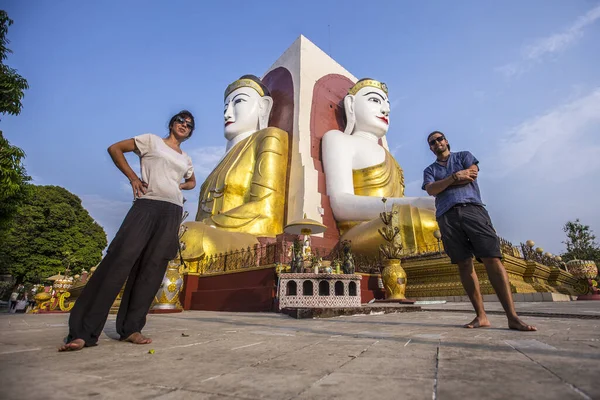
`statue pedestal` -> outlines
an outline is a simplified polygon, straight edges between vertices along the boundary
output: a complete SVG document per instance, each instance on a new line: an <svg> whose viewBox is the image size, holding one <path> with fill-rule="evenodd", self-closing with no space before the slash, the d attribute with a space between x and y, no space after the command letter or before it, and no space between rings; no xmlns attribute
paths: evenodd
<svg viewBox="0 0 600 400"><path fill-rule="evenodd" d="M279 298L279 310L286 308L324 308L357 307L361 307L360 285L362 278L360 275L348 274L325 274L303 273L285 273L280 275L279 288L278 292Z"/></svg>
<svg viewBox="0 0 600 400"><path fill-rule="evenodd" d="M600 294L592 294L588 295L581 295L577 297L578 302L580 300L588 301L591 300L600 300Z"/></svg>

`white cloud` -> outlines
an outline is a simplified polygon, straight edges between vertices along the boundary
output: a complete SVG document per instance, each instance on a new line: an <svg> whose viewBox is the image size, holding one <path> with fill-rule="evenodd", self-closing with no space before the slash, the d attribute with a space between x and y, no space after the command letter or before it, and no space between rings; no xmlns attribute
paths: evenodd
<svg viewBox="0 0 600 400"><path fill-rule="evenodd" d="M528 46L524 49L524 58L528 59L535 60L547 54L562 51L575 42L583 35L584 28L593 23L600 18L600 5L588 11L585 15L579 17L569 28L564 31L541 39L532 45Z"/></svg>
<svg viewBox="0 0 600 400"><path fill-rule="evenodd" d="M125 193L133 198L133 191L132 187L130 183L126 181L121 181L120 184L120 188L123 193Z"/></svg>
<svg viewBox="0 0 600 400"><path fill-rule="evenodd" d="M405 185L405 196L410 197L426 197L427 195L421 188L422 184L422 180L412 180L414 181L406 182Z"/></svg>
<svg viewBox="0 0 600 400"><path fill-rule="evenodd" d="M133 202L113 200L95 194L78 196L81 198L84 207L90 214L94 220L104 228L109 242L113 239L128 211Z"/></svg>
<svg viewBox="0 0 600 400"><path fill-rule="evenodd" d="M514 62L495 68L494 70L499 73L503 75L508 79L515 77L522 74L531 67L528 65L521 64Z"/></svg>
<svg viewBox="0 0 600 400"><path fill-rule="evenodd" d="M186 221L194 221L195 219L198 208L198 194L196 193L194 197L193 197L186 195L186 198L190 198L190 200L185 202L184 205L184 211L187 211L189 214L186 219Z"/></svg>
<svg viewBox="0 0 600 400"><path fill-rule="evenodd" d="M482 102L486 100L488 97L488 93L482 90L475 90L473 93L473 97L478 101Z"/></svg>
<svg viewBox="0 0 600 400"><path fill-rule="evenodd" d="M106 231L109 243L113 238L118 230L127 212L132 205L132 201L111 200L96 194L80 196L84 206L90 214ZM197 181L197 185L195 189L191 191L184 191L185 202L184 209L189 212L188 220L194 220L197 211L199 191L201 185L206 177L214 168L221 158L225 151L225 146L213 146L194 148L187 152L193 160ZM129 196L133 201L131 185L125 180L120 183L120 190ZM128 161L136 173L140 176L139 163L135 163L135 158Z"/></svg>
<svg viewBox="0 0 600 400"><path fill-rule="evenodd" d="M522 55L521 60L498 67L494 70L504 75L508 79L522 74L532 68L533 64L540 61L548 55L563 51L575 43L583 36L585 28L600 19L600 4L580 17L569 27L565 30L537 40L533 44L525 46L521 51Z"/></svg>
<svg viewBox="0 0 600 400"><path fill-rule="evenodd" d="M200 188L205 179L214 169L225 153L225 146L209 146L203 147L194 148L186 152L191 157L194 166L197 183L196 188L191 191L184 191L184 197L186 200L184 204L184 210L189 212L189 216L185 219L188 221L194 221L197 211Z"/></svg>
<svg viewBox="0 0 600 400"><path fill-rule="evenodd" d="M566 104L560 106L542 115L527 120L505 134L501 139L490 167L495 175L504 176L525 169L526 173L534 175L538 179L562 182L600 168L600 142L594 139L599 137L600 125L600 86L588 94Z"/></svg>
<svg viewBox="0 0 600 400"><path fill-rule="evenodd" d="M399 145L395 145L393 148L389 148L389 151L394 158L397 158L399 153L398 154L399 150L404 146L401 144L397 144ZM389 146L389 141L388 144Z"/></svg>
<svg viewBox="0 0 600 400"><path fill-rule="evenodd" d="M562 226L568 221L578 218L598 234L600 227L600 215L597 211L597 199L600 195L598 176L600 172L600 86L584 95L556 107L541 115L530 118L507 132L490 149L494 154L481 154L482 167L480 178L483 200L488 204L491 216L500 235L516 243L531 239L547 250L555 254L564 251Z"/></svg>
<svg viewBox="0 0 600 400"><path fill-rule="evenodd" d="M204 179L214 168L220 160L225 152L225 146L209 146L203 147L194 148L186 152L192 159L195 171L196 178L199 186Z"/></svg>
<svg viewBox="0 0 600 400"><path fill-rule="evenodd" d="M398 96L393 99L390 100L390 110L393 110L405 100L408 99L408 96L402 95L404 96Z"/></svg>

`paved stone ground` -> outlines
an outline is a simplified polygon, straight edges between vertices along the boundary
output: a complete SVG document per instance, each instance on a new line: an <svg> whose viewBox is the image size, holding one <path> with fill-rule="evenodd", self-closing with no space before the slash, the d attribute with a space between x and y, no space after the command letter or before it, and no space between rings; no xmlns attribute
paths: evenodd
<svg viewBox="0 0 600 400"><path fill-rule="evenodd" d="M98 347L60 354L56 350L66 332L68 314L43 315L0 314L0 399L79 399L88 397L102 399L372 399L600 399L600 302L529 303L518 308L532 310L542 316L525 318L528 323L537 325L539 332L523 333L508 330L503 315L489 315L494 327L490 329L469 330L459 327L473 318L467 305L452 304L424 306L437 309L418 312L299 320L273 313L186 312L179 314L149 316L146 333L155 339L151 345L141 346L115 341L114 316L110 318ZM543 316L548 312L555 313L578 313L594 317L581 319ZM499 305L487 304L491 311Z"/></svg>
<svg viewBox="0 0 600 400"><path fill-rule="evenodd" d="M569 302L516 302L515 307L518 313L525 315L543 316L550 315L591 318L595 318L600 319L600 301L571 301ZM439 310L468 312L472 312L472 307L470 303L462 302L439 304L427 304L416 303L424 310ZM497 313L503 313L502 308L499 302L485 302L485 307L488 312Z"/></svg>

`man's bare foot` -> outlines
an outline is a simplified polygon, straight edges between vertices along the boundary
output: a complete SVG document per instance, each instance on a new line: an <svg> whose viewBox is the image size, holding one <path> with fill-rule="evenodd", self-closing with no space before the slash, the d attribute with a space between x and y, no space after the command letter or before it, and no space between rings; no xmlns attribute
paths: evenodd
<svg viewBox="0 0 600 400"><path fill-rule="evenodd" d="M515 317L516 318L510 318L508 319L508 323L509 329L521 331L537 331L537 328L534 326L528 325L521 321L519 318Z"/></svg>
<svg viewBox="0 0 600 400"><path fill-rule="evenodd" d="M123 340L125 341L136 344L148 344L152 343L152 339L144 336L139 332L135 332L125 339Z"/></svg>
<svg viewBox="0 0 600 400"><path fill-rule="evenodd" d="M476 317L473 321L468 324L464 325L464 328L472 329L477 328L486 328L491 326L490 322L489 321L486 316L482 316L484 317Z"/></svg>
<svg viewBox="0 0 600 400"><path fill-rule="evenodd" d="M82 339L75 339L61 346L58 350L59 352L70 351L74 351L81 350L85 345L85 341Z"/></svg>

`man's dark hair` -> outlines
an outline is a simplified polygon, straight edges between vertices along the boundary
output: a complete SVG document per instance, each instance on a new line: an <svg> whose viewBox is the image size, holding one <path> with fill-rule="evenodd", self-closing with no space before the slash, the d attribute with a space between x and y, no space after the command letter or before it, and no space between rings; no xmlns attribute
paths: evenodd
<svg viewBox="0 0 600 400"><path fill-rule="evenodd" d="M440 131L436 131L438 130L431 132L427 137L427 142L429 145L429 141L432 135L439 134L447 140L446 136ZM448 150L450 150L450 144L448 144Z"/></svg>
<svg viewBox="0 0 600 400"><path fill-rule="evenodd" d="M187 139L191 138L193 132L195 128L195 120L191 112L187 110L183 110L171 117L169 124L169 131L171 130L173 125L177 117L187 118L191 119L192 125L190 129L190 133Z"/></svg>

